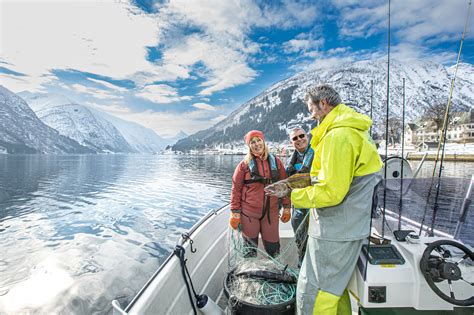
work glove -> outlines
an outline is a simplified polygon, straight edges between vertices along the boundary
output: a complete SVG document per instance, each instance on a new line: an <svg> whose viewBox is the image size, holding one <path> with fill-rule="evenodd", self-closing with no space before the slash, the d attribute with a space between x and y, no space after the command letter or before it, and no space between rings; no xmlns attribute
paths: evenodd
<svg viewBox="0 0 474 315"><path fill-rule="evenodd" d="M291 217L291 212L290 208L284 208L282 213L280 219L283 223L285 223L289 221Z"/></svg>
<svg viewBox="0 0 474 315"><path fill-rule="evenodd" d="M232 228L232 229L236 230L239 226L241 222L241 218L240 211L232 211L231 214L230 218L230 222L229 223Z"/></svg>

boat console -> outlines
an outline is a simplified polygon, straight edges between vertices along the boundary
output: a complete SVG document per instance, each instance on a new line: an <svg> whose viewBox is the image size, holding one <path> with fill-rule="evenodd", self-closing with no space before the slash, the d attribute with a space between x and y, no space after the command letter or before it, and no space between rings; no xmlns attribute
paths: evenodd
<svg viewBox="0 0 474 315"><path fill-rule="evenodd" d="M473 267L474 255L466 246L451 239L432 237L420 237L418 243L390 239L391 243L383 245L364 245L355 271L349 285L349 292L357 301L361 310L366 314L378 313L384 309L393 311L397 309L407 309L423 311L453 311L457 306L469 307L468 311L474 312L474 287L472 282L474 275Z"/></svg>

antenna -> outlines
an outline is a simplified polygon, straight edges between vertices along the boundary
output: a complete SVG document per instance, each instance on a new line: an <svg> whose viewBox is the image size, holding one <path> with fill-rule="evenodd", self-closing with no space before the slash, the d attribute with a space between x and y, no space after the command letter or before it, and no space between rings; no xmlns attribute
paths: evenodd
<svg viewBox="0 0 474 315"><path fill-rule="evenodd" d="M403 187L404 165L404 144L405 122L405 78L403 78L403 92L402 113L402 118L401 139L401 149L402 147L401 156L401 166L400 187L399 208L398 230L401 230L401 220L403 204Z"/></svg>
<svg viewBox="0 0 474 315"><path fill-rule="evenodd" d="M389 94L390 72L390 17L391 1L389 0L388 13L388 43L387 66L387 92L386 107L386 111L385 146L385 152L384 175L384 180L386 184L387 178L387 170L388 148L388 130L389 108ZM385 184L384 187L383 209L382 228L382 237L384 237L385 223L386 198L387 197L386 186Z"/></svg>

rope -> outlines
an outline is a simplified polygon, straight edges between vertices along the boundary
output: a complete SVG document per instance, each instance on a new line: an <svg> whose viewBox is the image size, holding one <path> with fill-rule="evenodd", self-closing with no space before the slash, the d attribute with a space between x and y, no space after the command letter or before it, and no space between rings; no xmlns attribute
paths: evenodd
<svg viewBox="0 0 474 315"><path fill-rule="evenodd" d="M192 297L191 290L191 288L195 298L199 298L194 289L190 275L186 266L186 261L184 257L185 255L185 250L182 246L178 245L176 245L174 252L175 255L179 258L180 262L182 275L187 289L189 299L193 309L193 314L197 315L197 313L194 301ZM188 277L189 279L190 285L188 282Z"/></svg>

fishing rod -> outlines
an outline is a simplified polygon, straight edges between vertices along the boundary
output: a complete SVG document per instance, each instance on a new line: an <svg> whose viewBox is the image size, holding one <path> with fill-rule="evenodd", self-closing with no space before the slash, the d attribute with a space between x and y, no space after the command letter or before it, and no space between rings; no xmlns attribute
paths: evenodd
<svg viewBox="0 0 474 315"><path fill-rule="evenodd" d="M402 157L400 161L401 165L400 187L399 208L398 229L399 230L401 230L401 220L403 204L403 187L404 165L404 147L405 143L404 142L405 120L405 78L403 78L403 92L402 113L402 118L401 139L401 157Z"/></svg>
<svg viewBox="0 0 474 315"><path fill-rule="evenodd" d="M373 137L372 133L373 119L373 80L371 80L371 91L370 108L370 118L372 121L372 123L370 127L369 133L372 139Z"/></svg>
<svg viewBox="0 0 474 315"><path fill-rule="evenodd" d="M387 170L388 148L388 130L389 108L389 95L390 73L390 17L391 1L389 0L388 13L388 43L387 66L387 92L386 107L386 111L385 146L385 152L384 175L384 180L385 184L384 186L383 203L382 226L382 238L384 237L385 227L385 214L386 204L387 190L386 186L387 178Z"/></svg>
<svg viewBox="0 0 474 315"><path fill-rule="evenodd" d="M448 125L449 121L449 112L451 108L452 102L452 97L459 64L464 40L467 29L468 24L470 17L471 6L472 0L469 1L466 19L458 53L454 75L451 81L450 91L443 121L442 136L438 144L437 153L433 169L431 182L428 194L424 213L420 228L419 235L421 235L426 214L429 200L434 182L438 160L441 159L438 174L436 189L436 193L433 208L433 214L432 221L430 227L427 231L428 236L433 236L434 225L439 207L438 201L439 197L440 189L440 183L443 167L444 160ZM441 152L441 158L440 155L440 150Z"/></svg>

